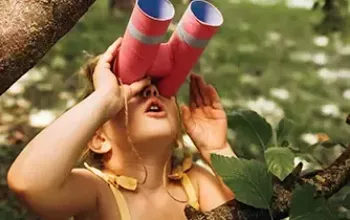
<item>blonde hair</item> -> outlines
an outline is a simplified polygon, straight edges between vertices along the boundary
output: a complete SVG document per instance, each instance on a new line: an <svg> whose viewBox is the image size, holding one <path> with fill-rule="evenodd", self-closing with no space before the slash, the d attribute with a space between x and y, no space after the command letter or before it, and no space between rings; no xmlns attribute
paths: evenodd
<svg viewBox="0 0 350 220"><path fill-rule="evenodd" d="M182 164L192 156L189 152L190 152L184 145L182 137L185 134L183 126L182 119L180 111L178 111L179 124L178 131L180 131L176 133L176 145L172 150L173 153L169 159L171 163L171 168L170 173L167 178L171 179L176 180L182 177L182 174L185 170L179 168ZM94 91L93 80L93 75L96 66L99 60L100 56L93 56L89 55L90 57L86 63L79 72L80 77L84 82L85 87L81 95L81 99L84 99L90 95ZM82 154L80 161L85 161L98 168L102 169L104 164L103 157L104 155L93 152L89 147L87 147ZM128 114L127 103L125 103L125 107L126 127L127 131L128 139L133 149L133 151L140 160L142 159L137 152L132 143L132 140L129 134L128 123ZM176 98L175 100L176 104L179 110L179 105ZM146 174L145 181L147 177L147 170L145 166L144 167ZM124 102L127 102L126 98Z"/></svg>

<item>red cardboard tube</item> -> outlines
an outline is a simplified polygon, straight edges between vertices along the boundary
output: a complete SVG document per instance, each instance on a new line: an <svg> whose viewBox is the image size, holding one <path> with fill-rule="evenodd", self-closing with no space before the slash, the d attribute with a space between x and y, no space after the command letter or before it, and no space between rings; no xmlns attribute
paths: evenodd
<svg viewBox="0 0 350 220"><path fill-rule="evenodd" d="M155 63L150 71L156 75L161 71L169 71L169 67L164 67L164 64L170 65L171 72L159 81L157 85L161 95L168 97L176 95L177 92L180 87L206 47L210 40L215 34L223 22L223 17L219 10L211 3L201 0L196 0L191 2L189 6L180 21L168 44L162 45L162 50L158 53L162 56L157 56L157 59L162 59L162 62L156 59ZM169 53L168 57L167 57L161 53Z"/></svg>
<svg viewBox="0 0 350 220"><path fill-rule="evenodd" d="M159 49L160 43L163 42L168 27L171 21L174 16L175 10L170 1L166 0L138 0L135 5L126 30L123 39L118 58L113 66L113 71L121 80L124 84L130 84L145 77L147 70L150 68L156 57Z"/></svg>

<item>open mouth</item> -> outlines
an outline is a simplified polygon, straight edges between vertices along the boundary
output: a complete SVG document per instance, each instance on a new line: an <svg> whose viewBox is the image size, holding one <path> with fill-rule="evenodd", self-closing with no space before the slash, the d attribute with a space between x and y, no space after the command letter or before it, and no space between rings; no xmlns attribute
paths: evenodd
<svg viewBox="0 0 350 220"><path fill-rule="evenodd" d="M155 98L150 98L147 104L147 108L146 108L145 112L148 116L155 117L162 117L166 115L165 109L164 106L159 99Z"/></svg>

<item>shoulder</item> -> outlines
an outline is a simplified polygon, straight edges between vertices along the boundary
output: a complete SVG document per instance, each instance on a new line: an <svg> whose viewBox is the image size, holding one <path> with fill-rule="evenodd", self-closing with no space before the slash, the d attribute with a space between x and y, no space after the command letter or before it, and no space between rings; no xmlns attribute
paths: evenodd
<svg viewBox="0 0 350 220"><path fill-rule="evenodd" d="M82 186L83 184L85 189L87 185L92 190L96 192L96 199L98 200L101 195L101 191L109 190L108 183L106 182L100 177L94 173L89 170L85 168L76 168L72 170L71 175L72 176L78 179Z"/></svg>
<svg viewBox="0 0 350 220"><path fill-rule="evenodd" d="M116 199L113 194L107 182L97 175L89 170L85 168L77 168L72 171L72 174L78 175L85 183L85 184L90 186L88 188L84 187L84 193L89 194L93 192L88 189L94 190L96 196L95 203L95 209L89 210L82 212L77 215L77 219L120 219L120 213L119 208L115 200Z"/></svg>
<svg viewBox="0 0 350 220"><path fill-rule="evenodd" d="M187 173L193 183L198 186L201 183L208 181L216 181L216 178L214 174L211 170L197 164L198 163L193 163L192 167L191 168Z"/></svg>
<svg viewBox="0 0 350 220"><path fill-rule="evenodd" d="M213 172L195 163L194 162L193 166L187 173L190 178L193 185L197 193L199 199L200 207L202 211L208 211L226 202L227 200L223 189L219 179L215 176Z"/></svg>

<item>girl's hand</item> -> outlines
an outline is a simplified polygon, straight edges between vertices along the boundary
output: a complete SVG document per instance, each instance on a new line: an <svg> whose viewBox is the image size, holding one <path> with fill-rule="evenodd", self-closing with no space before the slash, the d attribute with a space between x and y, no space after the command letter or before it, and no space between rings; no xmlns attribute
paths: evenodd
<svg viewBox="0 0 350 220"><path fill-rule="evenodd" d="M106 51L104 54L102 54L95 68L93 76L93 81L94 87L96 92L101 94L103 98L107 101L106 111L106 116L109 118L113 117L116 114L124 107L125 99L129 100L129 99L143 90L147 86L152 82L147 78L141 80L130 85L121 85L116 77L111 70L114 58L117 63L118 53L122 42L122 38L118 38Z"/></svg>
<svg viewBox="0 0 350 220"><path fill-rule="evenodd" d="M190 105L189 107L185 105L181 107L184 125L187 133L191 138L198 149L202 156L210 157L210 153L220 152L222 150L228 147L227 139L227 118L219 97L214 87L205 83L204 78L198 75L192 74L190 78L191 79L190 86Z"/></svg>

